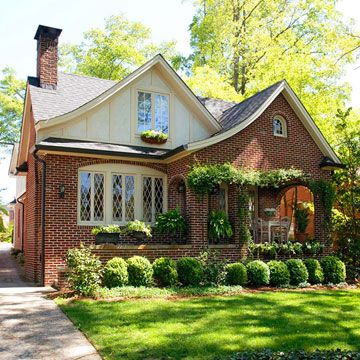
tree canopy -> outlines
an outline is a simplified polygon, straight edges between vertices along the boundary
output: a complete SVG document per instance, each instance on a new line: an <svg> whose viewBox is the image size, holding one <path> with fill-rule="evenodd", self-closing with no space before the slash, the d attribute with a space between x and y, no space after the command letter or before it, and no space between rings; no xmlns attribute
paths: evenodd
<svg viewBox="0 0 360 360"><path fill-rule="evenodd" d="M339 107L343 108L350 94L351 87L342 80L346 64L352 63L355 59L355 51L360 45L360 36L354 32L353 22L345 22L341 13L337 11L333 0L276 0L272 1L258 0L194 0L196 12L190 27L193 52L191 58L194 72L199 72L199 67L210 67L214 72L208 72L213 77L215 72L220 77L225 79L243 99L282 79L286 79L302 101L330 142L334 143L334 115ZM228 99L233 100L232 94Z"/></svg>
<svg viewBox="0 0 360 360"><path fill-rule="evenodd" d="M60 66L66 71L85 75L114 80L120 80L158 53L162 53L166 57L176 66L179 64L179 58L175 51L175 42L164 42L158 45L151 42L151 30L140 22L133 22L128 20L122 15L115 15L105 19L105 29L95 28L84 33L84 40L79 44L65 44L60 47Z"/></svg>

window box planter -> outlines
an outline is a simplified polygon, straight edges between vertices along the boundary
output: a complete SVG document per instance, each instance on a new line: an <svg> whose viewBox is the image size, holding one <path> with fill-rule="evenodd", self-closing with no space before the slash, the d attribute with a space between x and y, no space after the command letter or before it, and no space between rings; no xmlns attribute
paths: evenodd
<svg viewBox="0 0 360 360"><path fill-rule="evenodd" d="M103 233L101 232L95 235L95 244L104 244L109 243L116 244L120 242L120 233Z"/></svg>
<svg viewBox="0 0 360 360"><path fill-rule="evenodd" d="M150 144L159 144L157 145L163 144L167 142L167 139L162 139L150 138L145 136L141 136L142 141L143 141Z"/></svg>
<svg viewBox="0 0 360 360"><path fill-rule="evenodd" d="M129 233L130 236L140 241L143 241L147 239L147 238L146 234L142 231L133 231Z"/></svg>

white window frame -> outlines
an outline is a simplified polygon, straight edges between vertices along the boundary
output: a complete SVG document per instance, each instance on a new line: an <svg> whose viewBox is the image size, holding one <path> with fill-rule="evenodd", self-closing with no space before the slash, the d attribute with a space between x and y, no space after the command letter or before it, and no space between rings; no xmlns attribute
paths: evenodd
<svg viewBox="0 0 360 360"><path fill-rule="evenodd" d="M77 224L83 226L91 226L115 224L120 225L124 225L129 221L125 221L125 207L123 207L123 221L112 221L112 174L123 175L123 182L126 176L134 176L134 190L135 194L134 203L134 219L143 220L143 187L142 183L144 175L145 176L157 178L162 178L163 182L163 212L167 212L167 178L166 174L154 169L143 166L139 166L123 164L98 164L78 168L78 175L77 206ZM91 207L91 221L83 221L80 217L80 193L81 187L80 172L99 173L104 174L104 221L93 221L93 210ZM148 224L153 224L153 220L152 222L148 222ZM125 201L123 197L123 206ZM93 191L91 195L93 198Z"/></svg>
<svg viewBox="0 0 360 360"><path fill-rule="evenodd" d="M162 92L157 91L153 91L142 89L137 89L136 92L135 107L136 105L136 134L140 135L141 133L138 129L138 101L139 93L146 93L151 94L151 130L155 130L155 96L157 95L166 96L168 99L168 129L167 134L169 138L170 136L170 106L171 108L170 99L171 99L170 94Z"/></svg>
<svg viewBox="0 0 360 360"><path fill-rule="evenodd" d="M287 136L287 124L285 118L280 115L277 115L273 117L272 122L272 129L273 135L277 137L281 137L286 138ZM280 121L280 122L282 126L282 134L275 133L274 124L274 123L276 120Z"/></svg>
<svg viewBox="0 0 360 360"><path fill-rule="evenodd" d="M141 192L142 197L143 195L144 187L144 183L143 179L146 177L152 178L151 179L151 193L152 191L151 200L152 198L151 209L152 218L151 222L145 222L150 224L155 222L155 179L158 178L162 178L163 180L163 213L164 211L164 187L165 185L164 180L162 177L158 176L146 175L142 175L142 180L141 185L142 183ZM142 214L142 218L144 219L144 214ZM142 211L143 209L143 202L142 204Z"/></svg>

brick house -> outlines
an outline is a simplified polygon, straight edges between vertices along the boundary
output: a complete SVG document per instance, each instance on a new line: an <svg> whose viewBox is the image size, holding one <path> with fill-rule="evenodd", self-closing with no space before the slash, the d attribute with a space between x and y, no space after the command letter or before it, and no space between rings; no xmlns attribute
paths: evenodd
<svg viewBox="0 0 360 360"><path fill-rule="evenodd" d="M57 285L67 249L76 246L81 242L93 246L94 251L104 260L117 256L128 257L137 254L153 259L160 256L180 257L186 255L197 255L204 246L216 247L224 257L235 260L243 256L245 250L239 236L238 202L235 185L221 184L219 191L200 200L186 185L186 175L193 162L220 163L228 162L236 166L263 170L295 167L303 170L315 179L328 179L332 168L338 164L339 160L295 94L285 81L281 81L238 104L214 99L196 97L160 54L156 56L124 79L118 82L57 72L59 29L39 26L35 36L37 43L37 77L28 77L20 143L13 150L10 172L20 181L15 212L15 247L23 249L25 256L25 272L28 279L48 285ZM187 242L174 244L165 236L156 236L142 244L130 238L121 239L118 244L96 244L90 229L99 224L122 224L137 218L153 225L156 214L178 206L188 222ZM234 236L229 243L208 245L207 222L209 210L219 206L226 211L234 229ZM278 208L282 194L287 189L251 188L252 216L262 216L265 208ZM314 230L316 238L325 241L325 230L322 225L324 213L318 197L314 193ZM140 132L147 129L156 129L168 134L168 141L161 145L148 144L141 141Z"/></svg>

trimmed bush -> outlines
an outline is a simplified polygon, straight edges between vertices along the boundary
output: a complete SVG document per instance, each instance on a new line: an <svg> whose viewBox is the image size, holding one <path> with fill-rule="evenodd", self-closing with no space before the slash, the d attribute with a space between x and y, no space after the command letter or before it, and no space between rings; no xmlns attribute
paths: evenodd
<svg viewBox="0 0 360 360"><path fill-rule="evenodd" d="M148 286L152 285L153 270L149 260L144 257L138 256L133 256L127 260L128 270L129 284L133 286Z"/></svg>
<svg viewBox="0 0 360 360"><path fill-rule="evenodd" d="M286 264L288 268L290 275L290 284L296 286L300 285L299 284L307 282L308 278L308 272L306 267L302 261L301 259L291 259L286 261Z"/></svg>
<svg viewBox="0 0 360 360"><path fill-rule="evenodd" d="M120 257L114 257L108 261L104 267L103 272L103 283L107 288L120 287L128 284L128 277L127 264L125 260Z"/></svg>
<svg viewBox="0 0 360 360"><path fill-rule="evenodd" d="M176 262L170 258L162 257L155 260L153 264L153 276L155 281L157 285L162 287L171 286L175 285L177 283L178 275L176 267Z"/></svg>
<svg viewBox="0 0 360 360"><path fill-rule="evenodd" d="M247 273L246 266L239 262L237 263L228 264L225 269L226 275L226 283L229 285L238 285L243 286L246 284L247 280Z"/></svg>
<svg viewBox="0 0 360 360"><path fill-rule="evenodd" d="M181 284L185 286L195 286L199 285L202 280L203 274L203 268L199 260L195 258L191 257L184 257L177 260L177 265L178 277Z"/></svg>
<svg viewBox="0 0 360 360"><path fill-rule="evenodd" d="M334 256L326 256L328 257L324 257L321 261L321 265L324 275L324 282L327 283L337 284L345 281L346 277L346 268L344 263L338 258Z"/></svg>
<svg viewBox="0 0 360 360"><path fill-rule="evenodd" d="M81 244L79 248L68 249L66 257L66 262L69 269L67 276L71 289L75 291L78 294L91 297L100 285L101 281L102 265L100 259L96 255L92 254L90 249Z"/></svg>
<svg viewBox="0 0 360 360"><path fill-rule="evenodd" d="M270 285L276 287L280 287L289 285L290 281L290 274L288 269L285 263L281 261L277 261L273 260L275 261L269 261L267 265L269 266L270 272Z"/></svg>
<svg viewBox="0 0 360 360"><path fill-rule="evenodd" d="M320 264L318 260L314 259L307 259L303 261L303 262L307 269L309 277L308 278L308 282L311 284L320 284L324 281L324 276L323 271Z"/></svg>
<svg viewBox="0 0 360 360"><path fill-rule="evenodd" d="M269 268L267 264L260 260L254 260L256 261L252 261L247 264L247 268L248 282L252 285L257 287L265 285L268 285L270 280L270 272Z"/></svg>

